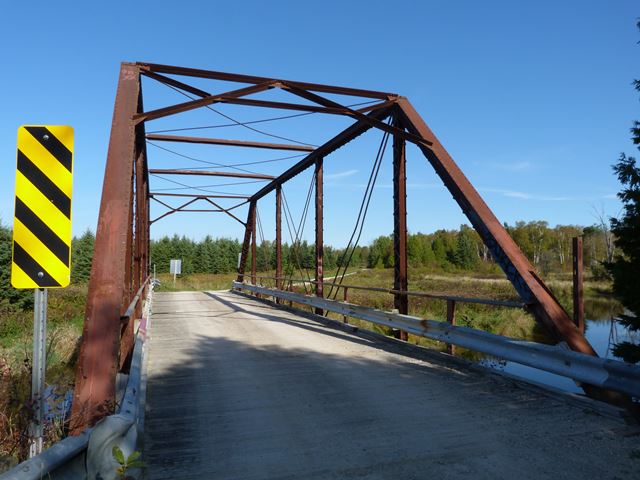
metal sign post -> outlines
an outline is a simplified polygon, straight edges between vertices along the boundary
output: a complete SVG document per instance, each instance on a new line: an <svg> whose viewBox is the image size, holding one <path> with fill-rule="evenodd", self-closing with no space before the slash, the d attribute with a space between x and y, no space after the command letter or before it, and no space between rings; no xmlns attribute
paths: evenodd
<svg viewBox="0 0 640 480"><path fill-rule="evenodd" d="M33 417L30 427L30 445L29 454L32 458L42 452L44 432L44 407L46 352L47 288L64 288L70 284L71 210L74 136L72 127L49 125L43 126L27 125L18 128L15 203L11 272L11 285L18 289L35 289L34 310L34 326L31 399L33 411Z"/></svg>
<svg viewBox="0 0 640 480"><path fill-rule="evenodd" d="M30 434L31 440L29 454L30 459L42 452L44 427L43 423L44 417L44 399L45 383L46 361L46 333L47 311L47 301L48 293L46 289L35 289L34 316L33 358L32 363L32 392L31 399L33 411L33 418L30 427Z"/></svg>

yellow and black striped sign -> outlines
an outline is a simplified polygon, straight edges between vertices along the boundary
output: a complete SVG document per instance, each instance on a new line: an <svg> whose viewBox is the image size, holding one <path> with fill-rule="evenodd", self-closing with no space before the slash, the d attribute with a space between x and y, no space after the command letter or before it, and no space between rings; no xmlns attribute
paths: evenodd
<svg viewBox="0 0 640 480"><path fill-rule="evenodd" d="M67 287L70 281L71 209L73 150L73 128L68 126L23 126L18 129L15 208L13 236L13 252L11 272L11 285L16 288L46 288Z"/></svg>

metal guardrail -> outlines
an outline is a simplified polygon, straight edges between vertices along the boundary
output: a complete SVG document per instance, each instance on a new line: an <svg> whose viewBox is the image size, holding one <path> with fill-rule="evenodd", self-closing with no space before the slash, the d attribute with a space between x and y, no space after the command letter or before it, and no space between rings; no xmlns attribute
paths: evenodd
<svg viewBox="0 0 640 480"><path fill-rule="evenodd" d="M553 346L517 340L465 327L451 325L444 322L423 319L337 301L233 281L233 288L252 292L325 310L377 324L403 330L416 335L452 344L570 378L578 381L640 398L640 366L619 361L594 357L571 351L561 346Z"/></svg>
<svg viewBox="0 0 640 480"><path fill-rule="evenodd" d="M315 285L319 283L323 283L325 288L333 288L347 290L358 290L384 293L392 295L405 295L408 297L413 297L426 298L438 300L454 301L460 303L469 303L503 307L520 309L525 308L528 304L518 301L500 300L441 294L435 294L415 291L390 289L381 287L371 287L347 284L333 283L328 281L320 282L315 280L301 279L292 279L287 277L255 276L259 280L263 279L276 281L280 280L290 284L297 283ZM238 277L251 278L252 274L240 274Z"/></svg>
<svg viewBox="0 0 640 480"><path fill-rule="evenodd" d="M150 320L153 285L150 284L142 320L138 326L129 374L124 395L116 413L104 418L92 428L86 430L79 435L65 438L38 455L16 466L12 469L0 475L0 480L32 480L64 478L79 478L108 480L117 478L116 471L119 465L112 456L113 445L118 445L126 457L136 450L143 432L144 418L144 394L145 390L144 365L146 350L146 338ZM124 315L131 316L141 295L143 285ZM128 478L137 478L136 471L127 471Z"/></svg>

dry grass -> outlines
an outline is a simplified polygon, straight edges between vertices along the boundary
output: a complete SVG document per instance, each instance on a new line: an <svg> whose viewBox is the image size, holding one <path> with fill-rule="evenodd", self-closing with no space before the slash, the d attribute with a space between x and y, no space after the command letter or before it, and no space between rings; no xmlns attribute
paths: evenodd
<svg viewBox="0 0 640 480"><path fill-rule="evenodd" d="M28 451L28 426L33 408L30 401L33 324L33 311L14 311L6 306L1 312L0 323L0 374L1 378L0 391L0 471L26 458ZM48 313L46 384L53 387L55 394L61 395L73 388L77 344L81 335L86 295L86 285L73 285L65 289L53 289L49 290ZM59 418L45 424L45 447L59 440L64 435L65 419ZM59 400L52 397L47 400L51 405Z"/></svg>

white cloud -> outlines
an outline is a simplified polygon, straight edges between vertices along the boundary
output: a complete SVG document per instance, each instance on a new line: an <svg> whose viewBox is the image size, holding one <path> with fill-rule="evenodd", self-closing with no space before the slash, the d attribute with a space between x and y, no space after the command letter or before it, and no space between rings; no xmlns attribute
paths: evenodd
<svg viewBox="0 0 640 480"><path fill-rule="evenodd" d="M330 174L328 174L324 175L325 180L335 180L335 179L348 177L354 175L359 172L357 171L359 170L351 169L353 170L349 170L341 172Z"/></svg>
<svg viewBox="0 0 640 480"><path fill-rule="evenodd" d="M479 188L480 191L484 192L497 193L510 198L516 198L526 200L551 201L563 201L580 200L584 200L584 198L571 197L561 196L546 196L536 195L525 192L511 190L490 188Z"/></svg>
<svg viewBox="0 0 640 480"><path fill-rule="evenodd" d="M497 170L511 172L521 172L528 171L532 170L534 166L532 162L528 161L519 161L515 162L511 161L504 162L485 162L481 165Z"/></svg>

